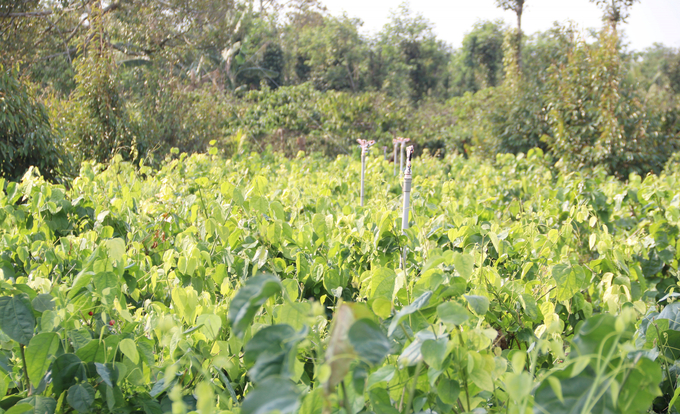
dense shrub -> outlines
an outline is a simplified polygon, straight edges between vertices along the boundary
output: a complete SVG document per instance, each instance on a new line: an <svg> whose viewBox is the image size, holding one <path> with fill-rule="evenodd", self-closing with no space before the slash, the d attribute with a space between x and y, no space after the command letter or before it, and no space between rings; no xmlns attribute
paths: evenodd
<svg viewBox="0 0 680 414"><path fill-rule="evenodd" d="M120 84L115 59L108 45L108 41L103 34L96 31L91 40L85 40L82 46L83 54L74 62L76 86L61 111L60 127L64 130L68 151L80 160L94 160L104 163L118 153L126 159L136 158L139 153L133 126L126 111L124 99L120 96ZM91 24L96 27L100 25L103 18L95 8L91 17Z"/></svg>
<svg viewBox="0 0 680 414"><path fill-rule="evenodd" d="M0 175L13 180L20 178L30 166L36 166L44 176L52 178L56 176L60 161L57 149L57 139L51 127L45 107L35 99L28 87L20 82L13 71L6 71L0 64Z"/></svg>
<svg viewBox="0 0 680 414"><path fill-rule="evenodd" d="M601 34L598 44L589 45L582 41L576 42L568 53L567 63L554 68L549 93L549 118L551 129L549 144L556 157L561 159L565 169L576 169L603 164L613 174L626 178L630 173L644 174L650 171L659 172L678 145L678 134L662 127L652 110L645 106L643 98L637 96L635 90L621 83L623 70L617 45L618 40L615 33L605 30Z"/></svg>

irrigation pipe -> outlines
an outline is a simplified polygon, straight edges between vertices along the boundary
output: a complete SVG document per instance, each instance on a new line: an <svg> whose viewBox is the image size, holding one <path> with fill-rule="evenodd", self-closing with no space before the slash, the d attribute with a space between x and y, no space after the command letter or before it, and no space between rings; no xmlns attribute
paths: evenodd
<svg viewBox="0 0 680 414"><path fill-rule="evenodd" d="M403 193L403 202L402 225L402 235L406 235L406 231L409 227L410 196L412 181L412 158L414 150L412 145L406 149L407 158L406 163L406 169L404 170ZM406 254L407 249L405 246L402 251L401 266L402 270L405 270Z"/></svg>
<svg viewBox="0 0 680 414"><path fill-rule="evenodd" d="M361 148L361 185L360 206L362 207L364 206L365 186L365 169L366 155L370 149L371 146L375 144L374 140L367 141L369 140L358 139L357 141Z"/></svg>

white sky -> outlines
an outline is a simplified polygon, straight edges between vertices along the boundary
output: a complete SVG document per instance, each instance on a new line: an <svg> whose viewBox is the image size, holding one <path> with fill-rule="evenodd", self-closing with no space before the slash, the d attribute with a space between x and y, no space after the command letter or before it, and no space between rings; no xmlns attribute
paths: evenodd
<svg viewBox="0 0 680 414"><path fill-rule="evenodd" d="M513 12L505 12L495 7L494 0L412 0L409 5L413 11L421 14L433 23L438 37L457 48L461 46L464 35L471 30L474 23L480 19L489 20L501 18L514 27L517 23ZM632 7L628 22L622 26L626 33L629 47L635 50L641 50L657 42L676 48L680 47L680 0L642 0ZM581 28L601 28L601 10L594 4L587 0L526 0L522 21L523 31L528 34L549 29L554 21L565 22L572 19ZM364 22L363 33L373 34L379 31L388 20L390 10L397 8L403 0L321 0L334 16L346 11L350 17L360 18Z"/></svg>

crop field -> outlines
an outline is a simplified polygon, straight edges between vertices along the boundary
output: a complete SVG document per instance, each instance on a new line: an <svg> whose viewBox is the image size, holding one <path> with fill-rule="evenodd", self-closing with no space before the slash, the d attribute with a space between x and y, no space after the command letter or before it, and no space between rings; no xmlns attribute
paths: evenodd
<svg viewBox="0 0 680 414"><path fill-rule="evenodd" d="M680 206L680 170L620 181L599 170L558 175L539 149L520 156L500 156L492 163L450 155L444 161L426 156L414 160L409 229L402 235L402 189L391 165L375 151L367 157L365 207L359 201L361 165L357 156L323 157L255 154L224 160L212 148L207 155L174 154L160 169L138 168L118 159L107 165L82 164L79 176L66 187L51 184L30 170L19 183L0 183L0 212L0 413L230 413L253 414L380 413L677 413L680 408L680 309L678 281Z"/></svg>

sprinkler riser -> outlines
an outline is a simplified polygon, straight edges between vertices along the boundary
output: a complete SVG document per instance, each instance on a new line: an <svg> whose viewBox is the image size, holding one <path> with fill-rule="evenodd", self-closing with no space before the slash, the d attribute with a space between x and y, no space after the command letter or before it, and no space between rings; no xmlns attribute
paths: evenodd
<svg viewBox="0 0 680 414"><path fill-rule="evenodd" d="M409 174L404 177L403 189L403 193L404 201L403 205L402 224L402 234L405 234L405 230L409 228L408 219L410 208L410 194L411 190L412 178Z"/></svg>
<svg viewBox="0 0 680 414"><path fill-rule="evenodd" d="M403 172L404 164L403 166L404 158L404 144L405 144L402 140L400 148L400 171Z"/></svg>
<svg viewBox="0 0 680 414"><path fill-rule="evenodd" d="M362 150L361 157L361 191L360 206L363 207L364 205L365 183L364 185L365 179L365 162L366 150Z"/></svg>

